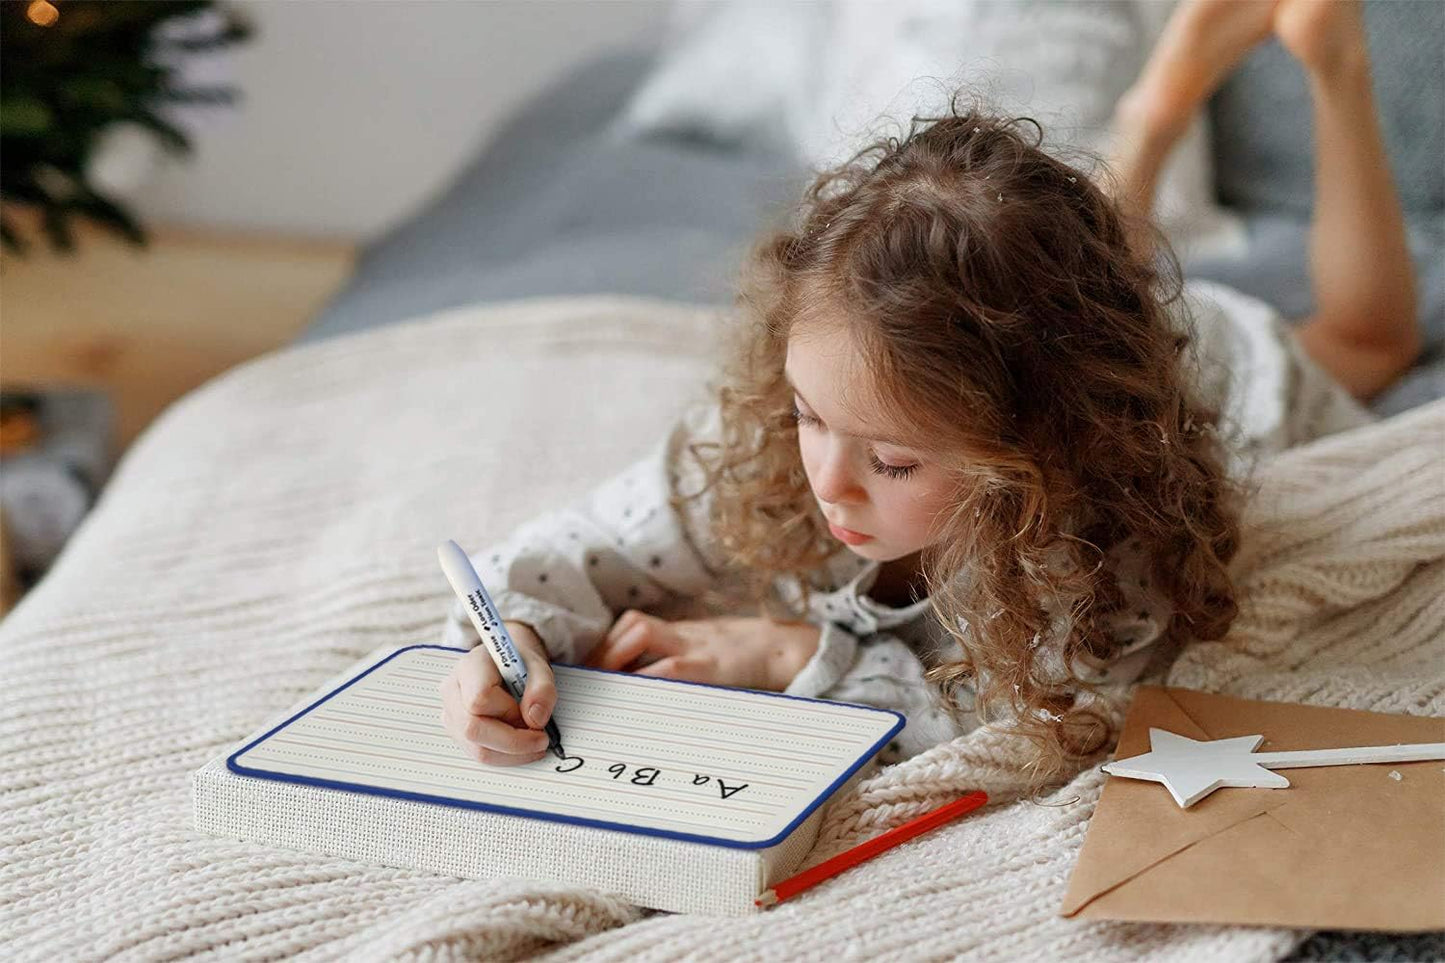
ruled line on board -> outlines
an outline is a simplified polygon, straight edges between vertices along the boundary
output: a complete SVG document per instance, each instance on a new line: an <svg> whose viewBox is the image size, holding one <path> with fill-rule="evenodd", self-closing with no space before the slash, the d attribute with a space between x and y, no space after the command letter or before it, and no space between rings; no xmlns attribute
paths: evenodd
<svg viewBox="0 0 1445 963"><path fill-rule="evenodd" d="M661 770L690 771L694 774L721 777L758 786L771 786L777 789L779 797L815 790L820 784L820 779L794 780L792 785L781 785L748 773L724 773L708 758L676 757L658 761L657 756L638 753L629 755L626 759L617 758L621 753L598 746L598 752L612 753L605 758L608 763L631 762L635 768L651 767ZM457 755L455 746L448 737L434 737L426 747L415 743L401 745L382 743L384 748L416 753L452 763L456 761ZM332 741L347 746L375 747L376 743L328 733L316 733L313 727L294 727L268 741L286 744L288 739L307 738ZM583 752L573 752L572 758L583 758ZM483 765L469 760L469 766ZM517 767L514 771L527 771Z"/></svg>
<svg viewBox="0 0 1445 963"><path fill-rule="evenodd" d="M559 778L565 774L544 770L510 767L506 769L486 772L489 786L493 781L505 782L512 779L525 782L535 782L552 787L571 787L581 783ZM415 762L410 757L403 755L392 755L376 751L374 747L365 743L351 743L356 748L347 748L339 753L344 758L359 756L387 759L403 763ZM474 776L484 775L475 768L480 764L445 758L428 765L455 770ZM274 739L270 742L284 747L299 746L337 753L337 747L312 743L289 737ZM589 781L610 787L621 787L629 784L621 781L614 782L601 776L601 768L593 770ZM679 801L709 805L717 805L711 800L698 798L697 791L690 794L678 796ZM771 813L772 809L751 809L745 801L738 801L738 806L759 814ZM656 791L679 792L666 786L659 786ZM784 805L791 800L775 799L777 805ZM686 786L681 792L688 793Z"/></svg>
<svg viewBox="0 0 1445 963"><path fill-rule="evenodd" d="M727 824L708 824L675 819L666 816L647 814L649 828L665 828L661 824L668 824L677 829L697 833L701 831L715 834L768 831L774 823L738 822ZM616 811L577 804L568 804L568 811L550 811L549 815L581 815L615 823L624 821ZM466 788L427 780L412 779L407 777L395 777L394 781L441 791L432 794L455 797L466 792ZM307 763L305 768L331 772L343 777L355 777L355 773L349 770L316 763ZM507 797L521 803L511 808L535 810L535 806L525 805L536 801L525 797L512 795ZM292 774L306 776L306 772Z"/></svg>
<svg viewBox="0 0 1445 963"><path fill-rule="evenodd" d="M747 727L765 733L772 738L786 733L797 748L791 753L780 755L759 748L757 743L727 738L732 733L721 729L686 725L689 721L687 716L660 713L651 715L637 714L638 718L608 717L605 728L586 725L598 721L592 715L558 711L552 718L570 730L634 736L646 744L665 744L722 750L738 753L756 753L765 758L782 759L799 764L828 768L837 759L851 757L850 749L862 750L873 740L849 740L842 746L843 752L834 747L816 747L806 744L815 738L810 734L801 735L782 727ZM669 731L688 737L691 741L663 738L657 734L662 731ZM395 702L395 700L373 699L372 701ZM606 708L602 703L596 703L596 708ZM822 757L807 760L804 756Z"/></svg>
<svg viewBox="0 0 1445 963"><path fill-rule="evenodd" d="M535 806L537 797L515 796L518 789L549 793L555 802L559 794L573 798L581 788L595 789L598 784L606 789L620 789L631 784L624 781L613 783L595 776L586 783L569 783L549 777L549 773L525 772L514 769L500 786L490 781L480 786L471 784L466 791L483 796L481 802L492 793L530 800ZM696 794L686 796L687 788L680 790L654 784L645 787L650 794L646 797L608 792L607 797L650 813L649 805L656 805L666 795L668 800L707 810L703 815L719 812L730 815L747 814L763 817L777 817L787 809L783 806L758 808L743 801L728 802L697 798ZM301 765L330 766L335 770L355 773L354 769L343 769L340 764L358 757L366 757L394 762L409 762L406 758L364 749L354 749L341 759L332 758L322 761L305 757L298 759L293 755L271 761L286 761ZM285 748L297 747L330 751L330 747L294 740L272 739L272 743ZM476 769L463 765L440 762L428 764L434 768L450 770L476 776ZM415 779L394 771L381 773L386 779ZM511 781L536 785L518 787L509 785Z"/></svg>
<svg viewBox="0 0 1445 963"><path fill-rule="evenodd" d="M662 718L683 723L705 715L687 705L678 711L662 710L650 703L632 702L607 695L599 699L580 698L576 693L567 693L566 703L560 703L557 711L569 713L579 704L598 709L625 711L632 710L647 720ZM419 702L402 697L397 693L378 694L376 685L357 690L358 696L376 701L392 702L417 708L436 708L439 704L434 701ZM796 720L778 719L771 725L753 725L737 719L735 715L719 715L711 717L730 728L748 729L775 735L781 727ZM831 742L848 747L868 744L871 740L869 732L860 732L857 738L837 737L819 733L805 733L800 738Z"/></svg>
<svg viewBox="0 0 1445 963"><path fill-rule="evenodd" d="M431 744L447 747L454 745L450 737L431 728L393 726L375 722L373 718L341 709L333 709L323 712L314 712L307 718L317 725L292 726L287 731L308 732L322 724L348 725L345 719L332 719L334 715L354 716L358 721L367 722L370 728L424 737ZM746 781L751 778L755 784L764 785L787 791L801 790L818 785L817 779L799 779L768 771L767 775L781 781L760 778L753 773L726 769L714 760L708 759L703 761L709 775ZM584 740L578 744L579 750L572 752L572 756L587 756L595 749L614 762L638 762L651 766L655 757L637 751L631 746L621 748L603 745ZM685 763L689 766L699 765L698 761L675 757L668 760L669 765Z"/></svg>
<svg viewBox="0 0 1445 963"><path fill-rule="evenodd" d="M732 756L744 756L791 764L798 771L806 771L806 766L825 771L835 767L840 760L850 758L851 754L829 756L822 758L805 758L796 753L781 754L762 749L753 744L727 740L724 732L713 733L713 742L708 742L706 733L698 735L702 742L670 739L657 733L666 729L665 723L657 723L644 730L621 727L598 728L585 725L578 721L559 719L559 726L565 724L568 731L578 731L608 735L618 731L640 736L644 748L650 745L667 745L725 753ZM359 695L356 698L401 705L411 705L397 700L380 699ZM866 743L858 748L866 748ZM782 734L774 730L775 735Z"/></svg>

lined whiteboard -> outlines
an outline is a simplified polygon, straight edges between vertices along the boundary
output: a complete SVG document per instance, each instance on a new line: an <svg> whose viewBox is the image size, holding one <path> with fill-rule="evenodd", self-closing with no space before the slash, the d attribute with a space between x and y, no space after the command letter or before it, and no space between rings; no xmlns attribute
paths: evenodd
<svg viewBox="0 0 1445 963"><path fill-rule="evenodd" d="M554 716L567 754L516 767L487 766L467 757L442 728L439 685L465 650L420 644L397 651L230 756L226 766L239 774L745 848L772 846L785 837L904 726L903 716L887 710L560 665L554 666L558 695Z"/></svg>

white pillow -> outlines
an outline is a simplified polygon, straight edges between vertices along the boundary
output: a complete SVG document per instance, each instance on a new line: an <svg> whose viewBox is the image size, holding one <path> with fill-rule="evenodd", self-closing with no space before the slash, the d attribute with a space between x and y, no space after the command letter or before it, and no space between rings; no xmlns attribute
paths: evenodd
<svg viewBox="0 0 1445 963"><path fill-rule="evenodd" d="M902 130L915 113L938 114L946 109L951 95L961 84L984 93L989 107L1005 114L1034 116L1043 125L1048 144L1089 144L1106 126L1114 103L1139 71L1138 26L1125 5L1047 0L901 0L885 4L862 0L836 0L820 65L819 94L794 135L805 159L818 167L831 166L880 133Z"/></svg>
<svg viewBox="0 0 1445 963"><path fill-rule="evenodd" d="M796 112L793 139L805 161L819 169L839 163L881 133L901 133L914 113L943 113L953 92L962 84L983 92L990 106L1003 114L1033 116L1044 127L1045 149L1077 146L1105 155L1114 103L1132 85L1174 7L1173 1L1133 0L1127 3L1044 0L835 0L821 59L818 92L811 110ZM1190 255L1240 249L1244 236L1241 223L1215 204L1207 114L1202 109L1172 153L1159 180L1155 217L1180 253Z"/></svg>
<svg viewBox="0 0 1445 963"><path fill-rule="evenodd" d="M829 13L828 4L769 0L733 0L705 3L682 0L674 4L658 64L631 98L618 121L623 135L668 134L711 141L722 145L759 145L780 151L792 150L787 131L793 114L811 109L811 82L821 28Z"/></svg>
<svg viewBox="0 0 1445 963"><path fill-rule="evenodd" d="M940 112L961 82L982 90L999 112L1036 117L1045 128L1045 148L1072 145L1103 153L1114 103L1138 75L1176 0L889 0L833 0L819 3L728 0L709 4L681 2L674 7L665 54L623 112L621 127L631 134L665 133L705 139L722 144L755 144L792 151L811 167L824 169L846 158L880 134L901 132L914 114ZM1173 244L1185 255L1242 250L1242 224L1215 204L1207 116L1202 110L1174 151L1160 178L1155 215Z"/></svg>

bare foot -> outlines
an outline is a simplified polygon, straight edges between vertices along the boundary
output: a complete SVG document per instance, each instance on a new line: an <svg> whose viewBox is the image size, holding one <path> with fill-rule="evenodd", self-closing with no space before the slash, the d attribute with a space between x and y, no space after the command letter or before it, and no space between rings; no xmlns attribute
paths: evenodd
<svg viewBox="0 0 1445 963"><path fill-rule="evenodd" d="M1121 120L1173 136L1182 134L1198 109L1248 51L1271 35L1275 7L1284 0L1182 0L1164 27L1138 80L1119 102Z"/></svg>
<svg viewBox="0 0 1445 963"><path fill-rule="evenodd" d="M1325 73L1344 68L1364 65L1368 59L1362 4L1357 0L1280 0L1273 17L1273 29L1281 44L1309 70L1318 73Z"/></svg>

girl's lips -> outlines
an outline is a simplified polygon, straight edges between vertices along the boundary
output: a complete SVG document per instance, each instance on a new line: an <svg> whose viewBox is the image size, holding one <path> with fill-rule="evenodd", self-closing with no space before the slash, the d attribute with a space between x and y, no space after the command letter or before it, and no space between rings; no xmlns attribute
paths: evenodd
<svg viewBox="0 0 1445 963"><path fill-rule="evenodd" d="M830 532L838 539L848 544L859 544L871 540L871 536L860 533L844 528L835 525L830 522L829 527Z"/></svg>

